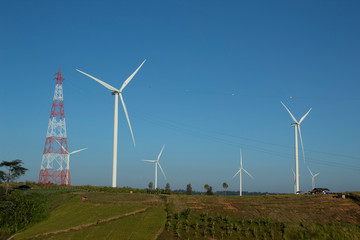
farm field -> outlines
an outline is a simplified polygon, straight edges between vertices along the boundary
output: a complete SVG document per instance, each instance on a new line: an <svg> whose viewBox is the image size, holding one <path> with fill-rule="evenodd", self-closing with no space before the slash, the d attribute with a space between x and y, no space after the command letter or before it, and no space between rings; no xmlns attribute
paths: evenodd
<svg viewBox="0 0 360 240"><path fill-rule="evenodd" d="M171 195L167 209L167 218L165 230L158 239L277 239L360 239L360 205L346 199L333 198L327 195L282 195L260 196L245 196L241 197L233 196L179 196Z"/></svg>
<svg viewBox="0 0 360 240"><path fill-rule="evenodd" d="M164 226L166 214L164 210L164 202L158 195L140 194L108 193L68 193L55 196L53 200L57 206L51 212L49 218L18 234L12 239L102 239L122 239L123 236L132 236L131 239L153 238ZM86 200L82 199L86 195ZM63 200L62 204L58 203Z"/></svg>
<svg viewBox="0 0 360 240"><path fill-rule="evenodd" d="M305 239L360 239L360 206L356 200L360 198L360 193L350 193L354 200L337 198L325 195L280 195L258 196L216 196L194 195L164 195L140 193L98 192L75 192L70 192L51 195L52 209L48 218L15 235L13 239L162 239Z"/></svg>

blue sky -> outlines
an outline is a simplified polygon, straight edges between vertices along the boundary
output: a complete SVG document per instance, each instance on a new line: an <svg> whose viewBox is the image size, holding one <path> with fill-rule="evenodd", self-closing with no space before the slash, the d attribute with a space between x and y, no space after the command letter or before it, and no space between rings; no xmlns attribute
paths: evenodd
<svg viewBox="0 0 360 240"><path fill-rule="evenodd" d="M153 166L140 160L155 158L161 149L162 145L166 144L161 162L172 189L184 189L189 182L195 190L202 190L205 183L220 191L225 180L231 190L239 190L238 179L231 179L239 165L239 148L243 148L244 166L255 178L244 176L242 188L246 191L293 192L294 136L291 118L279 101L284 102L298 119L312 107L313 109L301 125L307 162L300 161L300 189L307 191L312 187L307 167L320 174L316 179L317 186L327 187L334 191L360 190L360 153L359 126L355 121L359 119L360 35L359 1L127 1L1 1L0 13L0 160L22 159L29 170L21 180L37 181L55 84L54 75L61 66L64 79L64 98L69 150L75 150L86 146L90 149L72 156L70 167L72 185L111 185L113 116L114 99L110 92L99 84L75 71L75 67L119 88L125 79L146 59L148 60L123 92L137 145L134 149L123 110L119 108L118 186L145 187L154 177ZM159 174L158 185L164 188L166 182Z"/></svg>

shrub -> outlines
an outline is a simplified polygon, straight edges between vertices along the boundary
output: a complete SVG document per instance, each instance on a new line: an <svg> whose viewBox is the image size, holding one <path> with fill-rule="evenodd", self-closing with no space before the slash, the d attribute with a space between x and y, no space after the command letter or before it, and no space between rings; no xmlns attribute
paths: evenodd
<svg viewBox="0 0 360 240"><path fill-rule="evenodd" d="M38 222L42 220L48 216L49 203L48 198L43 195L37 194L27 194L15 191L15 192L8 196L7 201L0 201L0 207L2 211L0 211L1 219L0 226L10 233L14 233L24 228L33 223Z"/></svg>

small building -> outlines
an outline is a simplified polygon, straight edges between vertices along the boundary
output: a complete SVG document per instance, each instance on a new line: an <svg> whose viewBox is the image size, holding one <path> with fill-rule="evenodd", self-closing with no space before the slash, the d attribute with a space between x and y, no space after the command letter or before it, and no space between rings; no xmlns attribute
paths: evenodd
<svg viewBox="0 0 360 240"><path fill-rule="evenodd" d="M315 188L308 193L313 194L329 194L329 191L331 191L327 188Z"/></svg>

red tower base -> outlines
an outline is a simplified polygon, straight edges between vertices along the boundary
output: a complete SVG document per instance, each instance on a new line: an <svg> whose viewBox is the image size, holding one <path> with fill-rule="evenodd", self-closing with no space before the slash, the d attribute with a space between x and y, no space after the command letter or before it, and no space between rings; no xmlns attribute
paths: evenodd
<svg viewBox="0 0 360 240"><path fill-rule="evenodd" d="M47 185L52 184L62 185L66 185L70 186L71 184L70 179L70 175L69 170L56 171L52 169L41 169L40 171L38 183L41 184Z"/></svg>

